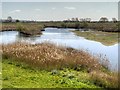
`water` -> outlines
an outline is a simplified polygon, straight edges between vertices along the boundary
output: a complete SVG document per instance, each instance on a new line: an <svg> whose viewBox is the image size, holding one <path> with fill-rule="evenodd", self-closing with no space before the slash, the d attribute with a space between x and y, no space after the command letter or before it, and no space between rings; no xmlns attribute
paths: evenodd
<svg viewBox="0 0 120 90"><path fill-rule="evenodd" d="M112 66L110 67L113 69L117 69L118 65L118 44L113 45L109 46L106 46L102 44L99 42L94 41L85 39L86 38L77 36L73 33L69 31L71 29L64 29L50 28L46 28L42 35L41 36L31 37L24 37L20 36L18 32L16 31L8 31L0 32L0 43L9 44L7 43L12 43L17 41L24 42L28 42L33 44L37 43L41 43L42 42L47 41L55 43L59 45L62 45L75 48L76 49L83 49L88 51L92 54L94 55L101 54L104 56L106 56L109 60Z"/></svg>

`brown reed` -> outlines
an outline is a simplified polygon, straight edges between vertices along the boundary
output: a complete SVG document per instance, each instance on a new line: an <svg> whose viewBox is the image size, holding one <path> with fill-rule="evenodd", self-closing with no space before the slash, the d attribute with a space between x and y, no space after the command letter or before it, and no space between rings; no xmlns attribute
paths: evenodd
<svg viewBox="0 0 120 90"><path fill-rule="evenodd" d="M35 66L42 69L51 69L55 68L59 69L67 67L77 69L77 71L79 67L80 71L82 69L87 69L89 71L95 70L99 70L103 67L102 66L99 61L99 59L94 56L90 55L89 53L82 50L76 50L72 48L68 47L59 46L49 43L44 43L32 45L33 44L23 43L13 43L15 44L2 45L3 54L3 58L9 58L24 62L33 66Z"/></svg>

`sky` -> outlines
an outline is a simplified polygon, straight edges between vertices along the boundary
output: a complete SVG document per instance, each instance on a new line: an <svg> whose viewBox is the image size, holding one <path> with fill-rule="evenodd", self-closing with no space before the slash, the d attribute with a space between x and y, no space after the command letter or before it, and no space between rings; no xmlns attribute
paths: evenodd
<svg viewBox="0 0 120 90"><path fill-rule="evenodd" d="M120 0L0 0L3 2L118 2Z"/></svg>
<svg viewBox="0 0 120 90"><path fill-rule="evenodd" d="M102 17L106 17L110 20L115 17L116 18L118 19L118 2L7 2L7 0L3 1L5 2L2 2L2 18L6 19L9 15L10 16L14 19L27 20L48 21L59 21L71 18L90 18L94 21L95 20L99 20L101 16ZM45 0L47 1L49 0ZM112 1L114 0L110 0Z"/></svg>

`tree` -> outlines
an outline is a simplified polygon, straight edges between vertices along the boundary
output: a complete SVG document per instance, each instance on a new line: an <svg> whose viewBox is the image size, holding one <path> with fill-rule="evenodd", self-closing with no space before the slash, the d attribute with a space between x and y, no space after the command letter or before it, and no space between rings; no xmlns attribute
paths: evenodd
<svg viewBox="0 0 120 90"><path fill-rule="evenodd" d="M100 22L108 22L108 18L106 17L101 17L99 21Z"/></svg>
<svg viewBox="0 0 120 90"><path fill-rule="evenodd" d="M116 18L112 18L112 20L114 23L118 21L117 20Z"/></svg>
<svg viewBox="0 0 120 90"><path fill-rule="evenodd" d="M120 31L120 22L117 23L118 31Z"/></svg>
<svg viewBox="0 0 120 90"><path fill-rule="evenodd" d="M85 20L86 22L90 22L91 20L91 18L86 18Z"/></svg>
<svg viewBox="0 0 120 90"><path fill-rule="evenodd" d="M74 18L76 19L74 20L78 22L80 20L78 18Z"/></svg>
<svg viewBox="0 0 120 90"><path fill-rule="evenodd" d="M84 18L80 18L80 22L85 22L85 19Z"/></svg>
<svg viewBox="0 0 120 90"><path fill-rule="evenodd" d="M20 22L17 18L16 22Z"/></svg>
<svg viewBox="0 0 120 90"><path fill-rule="evenodd" d="M91 18L81 18L80 21L83 22L90 22L91 20Z"/></svg>
<svg viewBox="0 0 120 90"><path fill-rule="evenodd" d="M7 20L8 22L12 22L12 17L10 16L8 16Z"/></svg>

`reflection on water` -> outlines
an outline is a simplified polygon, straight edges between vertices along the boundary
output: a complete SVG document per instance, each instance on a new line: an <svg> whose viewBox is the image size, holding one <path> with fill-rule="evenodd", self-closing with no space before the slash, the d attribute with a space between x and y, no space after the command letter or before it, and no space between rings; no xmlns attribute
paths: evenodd
<svg viewBox="0 0 120 90"><path fill-rule="evenodd" d="M36 36L33 36L29 37L19 33L16 35L16 40L14 41L20 42L25 41L28 42L26 41L34 42L36 40ZM39 35L39 37L40 37L40 36Z"/></svg>
<svg viewBox="0 0 120 90"><path fill-rule="evenodd" d="M10 31L0 32L0 43L5 43L3 44L11 43L19 41L20 42L28 42L33 44L38 43L40 43L46 41L54 42L55 43L61 45L72 47L76 49L84 49L89 51L90 53L95 55L100 54L104 55L109 59L111 64L112 64L112 66L117 68L118 60L118 44L117 44L110 46L106 46L102 44L99 42L88 40L84 39L83 37L79 37L77 36L73 33L69 31L71 29L64 29L50 28L46 28L42 35L40 36L26 37L22 36L16 31Z"/></svg>

